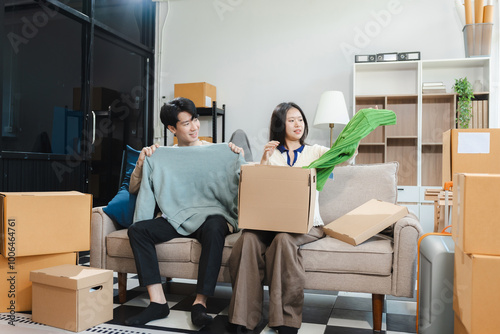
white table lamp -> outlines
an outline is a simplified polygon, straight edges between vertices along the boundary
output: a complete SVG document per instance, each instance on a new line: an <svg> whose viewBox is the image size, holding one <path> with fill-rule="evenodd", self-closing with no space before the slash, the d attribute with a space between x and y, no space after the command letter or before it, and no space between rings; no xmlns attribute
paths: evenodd
<svg viewBox="0 0 500 334"><path fill-rule="evenodd" d="M349 117L343 93L339 91L327 91L321 94L320 101L316 113L314 121L314 126L319 126L328 124L330 131L330 148L333 143L333 132L334 124L347 124L349 121Z"/></svg>

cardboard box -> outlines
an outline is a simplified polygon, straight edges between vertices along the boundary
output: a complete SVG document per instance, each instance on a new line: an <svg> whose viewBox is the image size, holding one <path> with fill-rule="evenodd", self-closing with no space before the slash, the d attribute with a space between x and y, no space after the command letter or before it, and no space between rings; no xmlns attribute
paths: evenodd
<svg viewBox="0 0 500 334"><path fill-rule="evenodd" d="M466 329L461 320L457 315L455 312L454 319L454 334L470 334Z"/></svg>
<svg viewBox="0 0 500 334"><path fill-rule="evenodd" d="M5 257L18 256L26 256L61 253L80 251L86 251L90 249L90 225L92 205L92 195L73 191L65 192L6 192L0 193L1 224L0 229L0 253Z"/></svg>
<svg viewBox="0 0 500 334"><path fill-rule="evenodd" d="M343 216L324 226L325 233L330 236L355 246L365 241L396 222L407 215L409 210L405 207L373 199L349 212Z"/></svg>
<svg viewBox="0 0 500 334"><path fill-rule="evenodd" d="M455 247L455 265L453 307L454 311L464 326L467 332L472 333L497 333L500 326L500 318L498 315L500 312L500 286L497 281L500 276L500 256L494 256L471 254L466 254L459 247Z"/></svg>
<svg viewBox="0 0 500 334"><path fill-rule="evenodd" d="M77 263L77 253L63 253L61 254L43 255L12 258L8 259L0 256L0 307L3 312L12 312L31 311L32 307L32 284L30 280L30 271L63 264L69 264L73 265Z"/></svg>
<svg viewBox="0 0 500 334"><path fill-rule="evenodd" d="M442 177L442 186L445 182L452 181L454 173L500 173L500 129L454 129L443 132Z"/></svg>
<svg viewBox="0 0 500 334"><path fill-rule="evenodd" d="M464 173L464 174L454 174L454 204L452 208L452 236L456 245L462 249L465 253L472 253L488 255L496 255L500 256L500 220L498 214L498 207L500 203L500 174L480 174Z"/></svg>
<svg viewBox="0 0 500 334"><path fill-rule="evenodd" d="M216 87L208 83L204 82L200 82L196 83L192 83L174 84L174 98L183 97L192 100L196 107L206 107L211 108L214 101L217 101L216 94Z"/></svg>
<svg viewBox="0 0 500 334"><path fill-rule="evenodd" d="M62 265L33 271L30 276L33 286L33 298L32 317L33 321L60 328L77 332L82 331L110 320L113 318L113 271L74 265Z"/></svg>
<svg viewBox="0 0 500 334"><path fill-rule="evenodd" d="M316 196L316 169L297 168L282 166L269 166L254 164L248 164L241 167L239 190L239 214L238 219L240 228L293 233L308 233L313 226Z"/></svg>

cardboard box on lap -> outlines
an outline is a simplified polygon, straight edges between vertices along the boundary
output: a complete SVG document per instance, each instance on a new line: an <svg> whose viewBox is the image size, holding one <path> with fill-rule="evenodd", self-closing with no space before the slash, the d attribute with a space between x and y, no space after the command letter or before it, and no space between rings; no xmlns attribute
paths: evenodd
<svg viewBox="0 0 500 334"><path fill-rule="evenodd" d="M498 277L500 277L500 256L495 256L471 254L466 254L459 247L455 247L455 265L453 304L453 310L463 326L465 333L477 334L488 333L498 333L500 326L500 318L498 315L500 312L500 286L498 283Z"/></svg>
<svg viewBox="0 0 500 334"><path fill-rule="evenodd" d="M453 187L454 204L452 208L452 236L456 245L468 254L500 255L500 222L497 211L500 200L500 174L484 174L463 173L463 174L454 174Z"/></svg>
<svg viewBox="0 0 500 334"><path fill-rule="evenodd" d="M398 205L373 199L358 207L332 222L324 226L325 233L330 236L355 246L365 241L396 222L400 219L408 215L408 208Z"/></svg>
<svg viewBox="0 0 500 334"><path fill-rule="evenodd" d="M196 107L204 107L211 108L213 101L217 100L216 92L216 88L215 86L205 82L200 82L196 83L192 83L174 84L174 98L181 97L190 99L194 103Z"/></svg>
<svg viewBox="0 0 500 334"><path fill-rule="evenodd" d="M20 257L14 258L5 258L0 255L0 304L1 312L9 312L14 311L18 312L25 311L31 311L32 307L32 284L30 280L30 271L36 270L63 264L75 265L77 260L77 255L74 253L66 253L46 255Z"/></svg>
<svg viewBox="0 0 500 334"><path fill-rule="evenodd" d="M239 213L238 220L239 228L294 233L308 233L313 226L316 197L316 169L294 168L283 166L271 166L251 164L241 166L239 197Z"/></svg>
<svg viewBox="0 0 500 334"><path fill-rule="evenodd" d="M113 271L74 265L62 265L33 271L30 276L33 286L33 301L32 320L43 324L77 332L81 331L113 319Z"/></svg>
<svg viewBox="0 0 500 334"><path fill-rule="evenodd" d="M453 129L443 133L442 175L442 186L445 182L452 181L454 173L500 173L500 129Z"/></svg>
<svg viewBox="0 0 500 334"><path fill-rule="evenodd" d="M454 318L454 334L470 334L466 329L465 327L458 316L455 313Z"/></svg>
<svg viewBox="0 0 500 334"><path fill-rule="evenodd" d="M86 251L90 249L90 225L92 205L92 195L73 191L64 191L62 192L6 192L0 193L1 226L0 253L5 257L14 257L72 252L79 251Z"/></svg>

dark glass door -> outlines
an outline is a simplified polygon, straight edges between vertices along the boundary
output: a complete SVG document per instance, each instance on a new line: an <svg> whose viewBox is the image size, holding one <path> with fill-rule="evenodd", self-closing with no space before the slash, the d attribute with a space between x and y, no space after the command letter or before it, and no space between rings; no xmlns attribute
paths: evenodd
<svg viewBox="0 0 500 334"><path fill-rule="evenodd" d="M49 1L9 0L0 7L0 68L2 72L0 103L1 107L0 128L0 191L45 191L74 190L93 193L96 200L94 204L105 205L118 190L121 154L126 144L138 149L151 142L152 134L147 133L151 123L152 69L149 60L153 58L154 34L154 3L150 0L105 1L101 0L66 1ZM125 17L128 24L122 22Z"/></svg>
<svg viewBox="0 0 500 334"><path fill-rule="evenodd" d="M1 161L2 177L0 181L1 189L5 191L67 190L71 189L84 191L86 187L85 177L87 166L85 155L85 112L74 108L74 90L82 87L82 48L81 39L83 27L81 22L74 20L60 12L43 4L25 2L21 5L5 5L2 40L2 93L1 142Z"/></svg>
<svg viewBox="0 0 500 334"><path fill-rule="evenodd" d="M127 145L135 149L139 150L146 145L147 134L145 132L149 111L149 98L150 92L149 79L148 56L140 51L109 39L106 35L99 34L95 39L94 52L92 111L95 118L95 133L94 150L92 156L91 189L94 196L94 205L105 205L116 193L120 185L120 178L122 155ZM126 72L126 77L122 74Z"/></svg>

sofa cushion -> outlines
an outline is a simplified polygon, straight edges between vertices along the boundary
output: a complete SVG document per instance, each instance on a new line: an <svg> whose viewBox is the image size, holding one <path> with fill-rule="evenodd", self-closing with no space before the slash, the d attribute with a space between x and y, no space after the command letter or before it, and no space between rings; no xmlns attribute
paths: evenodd
<svg viewBox="0 0 500 334"><path fill-rule="evenodd" d="M397 199L397 184L398 162L391 162L389 163L362 165L356 165L336 167L333 172L333 178L328 179L323 189L319 194L319 204L321 216L325 224L327 224L342 216L371 199L376 199L392 203L396 203Z"/></svg>
<svg viewBox="0 0 500 334"><path fill-rule="evenodd" d="M393 258L393 244L392 239L384 236L376 235L359 245L353 246L349 244L328 236L317 241L301 246L301 251L306 271L311 272L346 273L355 274L362 274L386 276L391 274Z"/></svg>
<svg viewBox="0 0 500 334"><path fill-rule="evenodd" d="M225 243L222 256L222 260L221 265L224 266L228 266L228 260L232 250L234 244L241 235L241 231L226 236ZM193 239L195 241L191 254L191 262L198 264L201 253L202 248L200 243Z"/></svg>
<svg viewBox="0 0 500 334"><path fill-rule="evenodd" d="M122 161L124 172L123 180L119 191L103 210L108 216L123 227L127 228L132 224L137 194L129 194L129 188L130 178L140 154L140 151L134 149L128 145L126 145L125 156L125 160Z"/></svg>
<svg viewBox="0 0 500 334"><path fill-rule="evenodd" d="M201 252L201 245L196 239L183 237L173 239L167 242L156 245L157 256L160 262L186 262L199 263L199 259ZM128 240L127 230L123 229L111 233L106 237L107 249L107 256L120 257L133 258L133 254ZM241 232L231 234L226 237L225 244L223 252L222 265L226 265L228 259L232 249L232 247L241 234Z"/></svg>

